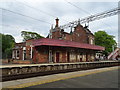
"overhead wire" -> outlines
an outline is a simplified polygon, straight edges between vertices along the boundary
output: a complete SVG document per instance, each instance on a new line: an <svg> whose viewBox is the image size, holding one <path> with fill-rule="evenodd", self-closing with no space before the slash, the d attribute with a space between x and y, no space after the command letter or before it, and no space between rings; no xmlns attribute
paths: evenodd
<svg viewBox="0 0 120 90"><path fill-rule="evenodd" d="M1 31L3 33L2 31L6 28L13 28L19 31L23 30L27 31L25 30L30 31L30 29L26 28L27 29L22 29L26 27L17 26L13 25L15 26L7 24L0 24L0 28L2 28ZM34 32L36 30L31 29L31 32Z"/></svg>
<svg viewBox="0 0 120 90"><path fill-rule="evenodd" d="M19 13L14 11L3 8L0 7L0 9L13 13L19 15L32 19L38 21L46 23L51 24L51 23L38 19L34 18L30 16Z"/></svg>
<svg viewBox="0 0 120 90"><path fill-rule="evenodd" d="M14 28L20 28L18 27L13 26L6 24L0 24L0 26L4 27L2 26Z"/></svg>
<svg viewBox="0 0 120 90"><path fill-rule="evenodd" d="M78 9L82 10L84 13L89 14L92 16L93 14L85 10L84 10L81 8L70 2L66 0L63 1L65 1L69 4L77 8ZM109 25L105 23L104 23L107 27L108 25L111 30L113 28Z"/></svg>
<svg viewBox="0 0 120 90"><path fill-rule="evenodd" d="M12 26L14 25L0 23L0 26L2 26L4 30L4 26L7 27L19 29L30 30L34 31L33 27L34 25L35 24L31 24L30 23L29 27L27 26L25 27L24 25L18 26L20 25L14 26L16 25ZM26 24L29 24L27 21L23 20L22 21L22 22L26 22ZM4 19L4 16L7 17L5 15L1 17L3 18L1 19ZM1 15L3 14L0 14ZM17 19L17 21L18 21L18 20ZM37 24L37 26L38 26L38 25Z"/></svg>
<svg viewBox="0 0 120 90"><path fill-rule="evenodd" d="M38 11L47 15L54 17L56 17L56 16L49 14L51 13L44 12L44 11L34 7L26 4L22 2L15 0L15 1L20 3L28 7Z"/></svg>
<svg viewBox="0 0 120 90"><path fill-rule="evenodd" d="M67 1L68 0L63 0L65 1L71 5L81 10L85 13L89 14L89 12L84 10L81 8L72 3Z"/></svg>
<svg viewBox="0 0 120 90"><path fill-rule="evenodd" d="M27 4L25 4L26 2L23 1L23 2L19 2L19 1L15 0L16 2L18 2L28 7L38 11L54 18L57 18L55 15L50 14L50 13L46 12L35 7L34 7ZM64 19L63 19L64 21L69 22L70 22ZM24 2L24 3L23 3Z"/></svg>

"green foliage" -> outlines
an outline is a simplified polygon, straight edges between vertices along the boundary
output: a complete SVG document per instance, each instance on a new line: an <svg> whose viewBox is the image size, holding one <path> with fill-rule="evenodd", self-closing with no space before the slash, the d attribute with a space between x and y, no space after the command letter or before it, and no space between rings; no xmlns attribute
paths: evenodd
<svg viewBox="0 0 120 90"><path fill-rule="evenodd" d="M1 41L0 45L2 45L2 58L11 58L12 56L12 48L13 48L15 44L15 40L13 36L11 35L5 35L0 33L0 43Z"/></svg>
<svg viewBox="0 0 120 90"><path fill-rule="evenodd" d="M99 32L95 32L94 36L95 34L95 44L101 46L105 47L105 51L103 52L106 56L107 55L111 52L112 52L112 46L116 46L115 47L117 46L115 39L114 41L114 36L110 35L109 35L104 31L97 31Z"/></svg>
<svg viewBox="0 0 120 90"><path fill-rule="evenodd" d="M32 39L37 39L42 38L44 37L35 32L31 32L23 31L21 33L22 38L23 36L23 41L29 40Z"/></svg>

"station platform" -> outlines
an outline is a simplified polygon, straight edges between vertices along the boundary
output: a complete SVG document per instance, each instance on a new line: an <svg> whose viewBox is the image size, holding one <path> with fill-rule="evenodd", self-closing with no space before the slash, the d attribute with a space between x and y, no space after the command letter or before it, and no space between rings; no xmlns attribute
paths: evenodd
<svg viewBox="0 0 120 90"><path fill-rule="evenodd" d="M57 81L64 80L72 78L80 77L89 75L99 73L105 72L109 71L116 70L120 67L116 66L115 67L111 67L101 68L94 69L81 71L71 72L67 73L53 74L54 75L41 76L30 78L21 79L17 80L10 81L2 82L2 87L0 87L4 89L5 88L24 88L32 86L44 84L53 82Z"/></svg>
<svg viewBox="0 0 120 90"><path fill-rule="evenodd" d="M98 68L111 67L116 66L120 66L120 62L118 61L97 61L95 62L83 62L67 63L54 63L38 64L18 64L2 65L0 67L0 71L2 75L2 81L7 81L16 79L25 78L36 76L40 76L41 74L41 76L50 74L61 73L65 72L78 71L92 69Z"/></svg>
<svg viewBox="0 0 120 90"><path fill-rule="evenodd" d="M43 66L56 65L66 65L79 64L83 64L94 63L98 63L102 62L100 63L104 62L102 63L107 62L117 62L117 60L113 60L115 61L112 60L110 61L101 61L87 62L81 62L67 63L51 63L37 64L6 64L0 65L0 68L7 68L20 67L26 67L39 66Z"/></svg>

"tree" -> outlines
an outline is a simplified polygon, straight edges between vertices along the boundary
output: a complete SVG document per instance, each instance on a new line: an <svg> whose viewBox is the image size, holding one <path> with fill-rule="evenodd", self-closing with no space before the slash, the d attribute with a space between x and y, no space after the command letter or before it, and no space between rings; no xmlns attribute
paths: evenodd
<svg viewBox="0 0 120 90"><path fill-rule="evenodd" d="M11 58L12 56L12 50L15 44L15 40L13 36L11 35L5 35L0 33L0 40L2 41L0 41L2 44L1 43L2 47L2 58Z"/></svg>
<svg viewBox="0 0 120 90"><path fill-rule="evenodd" d="M31 32L23 31L21 33L22 38L23 36L23 41L24 41L32 39L37 39L42 38L44 37L39 34L35 32Z"/></svg>
<svg viewBox="0 0 120 90"><path fill-rule="evenodd" d="M99 32L95 32L94 36L95 34L95 44L101 46L105 47L105 51L103 51L103 55L104 54L107 56L111 51L112 53L112 49L113 45L115 48L117 45L116 41L114 40L114 36L110 35L109 35L104 31L97 31Z"/></svg>

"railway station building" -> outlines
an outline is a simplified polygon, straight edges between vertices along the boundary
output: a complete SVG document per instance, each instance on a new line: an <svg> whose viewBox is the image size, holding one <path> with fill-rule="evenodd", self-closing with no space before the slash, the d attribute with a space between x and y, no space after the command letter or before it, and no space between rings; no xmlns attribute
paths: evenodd
<svg viewBox="0 0 120 90"><path fill-rule="evenodd" d="M29 60L31 64L32 63L61 63L78 62L88 62L95 61L95 56L97 51L98 52L102 51L106 48L99 46L97 46L95 45L94 36L90 30L89 30L87 26L83 27L79 21L75 28L74 29L73 31L71 28L71 31L69 33L64 31L64 29L61 29L59 26L59 20L57 17L56 22L54 29L53 26L52 26L48 35L46 38L44 38L33 40L28 40L25 42L20 43L16 43L15 47L13 50L13 62L15 59L15 61L17 60L23 62L21 61Z"/></svg>

